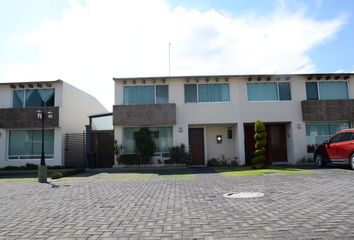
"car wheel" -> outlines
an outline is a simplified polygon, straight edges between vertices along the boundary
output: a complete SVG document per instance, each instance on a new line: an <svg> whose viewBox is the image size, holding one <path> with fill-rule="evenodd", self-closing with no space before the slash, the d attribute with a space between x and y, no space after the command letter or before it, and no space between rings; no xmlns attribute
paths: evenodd
<svg viewBox="0 0 354 240"><path fill-rule="evenodd" d="M351 169L354 170L354 153L353 153L350 158L350 161L349 159Z"/></svg>
<svg viewBox="0 0 354 240"><path fill-rule="evenodd" d="M314 158L315 164L318 167L324 167L328 164L326 164L326 160L325 159L321 153L317 153L319 154L316 154ZM353 158L354 160L354 155Z"/></svg>

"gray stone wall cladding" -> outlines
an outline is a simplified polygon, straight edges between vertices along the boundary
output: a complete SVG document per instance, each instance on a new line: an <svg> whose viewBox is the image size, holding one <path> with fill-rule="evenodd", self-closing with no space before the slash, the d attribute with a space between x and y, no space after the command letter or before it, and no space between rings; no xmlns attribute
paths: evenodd
<svg viewBox="0 0 354 240"><path fill-rule="evenodd" d="M172 125L176 124L176 104L172 103L173 104L162 104L140 105L115 105L113 108L113 125L141 126L162 125Z"/></svg>
<svg viewBox="0 0 354 240"><path fill-rule="evenodd" d="M301 102L303 121L320 121L341 120L349 120L354 119L354 99L349 99L347 100L306 100Z"/></svg>
<svg viewBox="0 0 354 240"><path fill-rule="evenodd" d="M8 108L0 109L0 128L8 129L9 128L40 128L42 125L41 121L37 117L37 111L44 109L46 112L49 111L53 112L53 119L46 119L45 123L45 127L59 127L59 107L37 107L35 108Z"/></svg>

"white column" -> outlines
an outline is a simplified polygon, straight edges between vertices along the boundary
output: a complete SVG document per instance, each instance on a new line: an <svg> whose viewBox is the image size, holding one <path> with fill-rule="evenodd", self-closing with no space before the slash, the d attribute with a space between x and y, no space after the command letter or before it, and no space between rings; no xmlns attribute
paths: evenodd
<svg viewBox="0 0 354 240"><path fill-rule="evenodd" d="M236 151L237 161L239 165L244 165L245 163L245 159L244 134L244 127L243 122L239 122L236 127Z"/></svg>

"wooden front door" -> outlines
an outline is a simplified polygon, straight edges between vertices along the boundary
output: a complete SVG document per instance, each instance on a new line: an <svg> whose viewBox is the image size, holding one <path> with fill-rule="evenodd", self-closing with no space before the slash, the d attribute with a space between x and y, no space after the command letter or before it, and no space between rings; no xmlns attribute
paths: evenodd
<svg viewBox="0 0 354 240"><path fill-rule="evenodd" d="M189 143L192 160L191 158L191 164L194 165L203 165L205 164L204 149L204 129L202 128L189 128L188 132L189 136Z"/></svg>
<svg viewBox="0 0 354 240"><path fill-rule="evenodd" d="M270 163L279 162L287 162L287 157L286 138L285 125L283 124L276 124L274 125L269 125L267 128L269 134L268 135L268 140L269 142L268 147L270 151L269 152Z"/></svg>

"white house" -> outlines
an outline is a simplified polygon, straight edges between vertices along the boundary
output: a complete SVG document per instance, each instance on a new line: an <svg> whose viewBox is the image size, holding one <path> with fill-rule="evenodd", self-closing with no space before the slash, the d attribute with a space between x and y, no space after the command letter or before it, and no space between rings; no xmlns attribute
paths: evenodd
<svg viewBox="0 0 354 240"><path fill-rule="evenodd" d="M45 133L44 137L46 161L47 165L64 165L64 136L66 133L79 132L83 132L88 121L88 116L94 114L107 112L103 105L92 96L69 84L61 80L55 81L32 82L0 83L0 167L9 166L19 166L28 163L39 164L41 149L41 122L37 116L37 111L51 112L53 116L52 119L46 119L45 124Z"/></svg>
<svg viewBox="0 0 354 240"><path fill-rule="evenodd" d="M167 152L168 148L182 143L189 147L192 155L192 165L205 165L209 159L223 159L229 161L236 160L241 165L249 163L254 149L253 130L253 124L258 118L266 124L268 133L268 145L267 158L269 163L286 163L293 164L312 155L315 145L320 143L339 130L351 127L354 116L354 74L334 73L327 74L254 75L196 76L165 77L115 78L115 105L113 109L113 121L116 140L123 145L123 152L128 153L134 152L134 133L141 127L145 126L149 127L157 144L157 155Z"/></svg>

